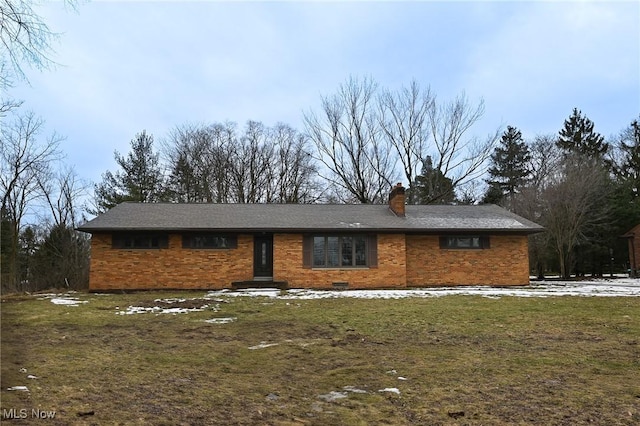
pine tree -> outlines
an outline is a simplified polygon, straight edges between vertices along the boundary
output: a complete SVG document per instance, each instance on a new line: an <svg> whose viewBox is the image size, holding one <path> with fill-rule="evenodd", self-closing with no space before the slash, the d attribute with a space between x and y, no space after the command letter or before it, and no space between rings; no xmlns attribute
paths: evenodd
<svg viewBox="0 0 640 426"><path fill-rule="evenodd" d="M494 152L491 156L492 165L489 170L489 174L491 178L487 182L489 185L488 191L485 195L485 200L492 202L498 201L503 198L500 194L504 195L509 203L513 202L514 197L518 190L526 184L529 174L528 165L531 158L528 146L523 140L521 132L516 127L508 126L501 139L500 145L495 148Z"/></svg>
<svg viewBox="0 0 640 426"><path fill-rule="evenodd" d="M504 198L504 193L501 188L499 184L493 182L489 184L489 185L482 199L482 204L501 204Z"/></svg>
<svg viewBox="0 0 640 426"><path fill-rule="evenodd" d="M609 150L609 145L604 141L604 137L600 134L594 131L594 123L585 116L583 116L581 111L574 107L572 114L568 119L564 121L564 127L560 130L557 142L557 146L562 149L565 153L576 153L584 155L590 158L601 158Z"/></svg>
<svg viewBox="0 0 640 426"><path fill-rule="evenodd" d="M171 199L179 203L199 202L197 194L201 192L199 183L195 173L194 167L190 164L187 155L183 153L179 153L176 161L172 168L168 181L168 192Z"/></svg>
<svg viewBox="0 0 640 426"><path fill-rule="evenodd" d="M90 213L98 214L105 211L120 203L128 201L147 202L153 202L162 201L165 197L164 178L159 160L159 154L153 152L153 136L143 131L131 140L131 150L127 157L121 156L116 150L114 154L117 164L123 169L114 174L109 171L103 174L103 182L95 186L95 202L96 209Z"/></svg>
<svg viewBox="0 0 640 426"><path fill-rule="evenodd" d="M620 141L620 149L625 157L617 175L625 182L628 183L633 196L640 198L640 118L631 123L630 127L624 131Z"/></svg>
<svg viewBox="0 0 640 426"><path fill-rule="evenodd" d="M427 156L423 163L421 174L417 176L409 191L409 199L411 204L447 204L453 202L455 198L455 194L453 184L451 179L446 177L440 170L434 168L431 157Z"/></svg>
<svg viewBox="0 0 640 426"><path fill-rule="evenodd" d="M614 177L614 192L611 198L612 218L611 224L614 228L609 232L610 246L614 248L614 255L617 261L628 259L628 248L627 241L617 237L640 223L640 116L620 133L614 144L615 148L613 160L610 165L610 170Z"/></svg>

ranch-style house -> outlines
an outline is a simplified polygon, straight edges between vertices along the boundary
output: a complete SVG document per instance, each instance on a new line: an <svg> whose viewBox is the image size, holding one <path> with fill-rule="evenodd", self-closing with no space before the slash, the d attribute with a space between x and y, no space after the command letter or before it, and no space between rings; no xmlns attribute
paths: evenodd
<svg viewBox="0 0 640 426"><path fill-rule="evenodd" d="M542 231L542 227L495 205L405 205L405 188L398 184L390 193L388 205L288 204L212 204L122 203L78 228L91 234L90 290L97 291L156 289L217 289L251 286L278 285L293 288L344 288L355 289L396 288L453 285L525 285L529 283L528 235Z"/></svg>

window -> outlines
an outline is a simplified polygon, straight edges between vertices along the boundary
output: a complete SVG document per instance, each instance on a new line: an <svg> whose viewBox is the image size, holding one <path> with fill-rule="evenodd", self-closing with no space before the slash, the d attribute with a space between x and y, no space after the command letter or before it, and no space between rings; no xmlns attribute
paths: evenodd
<svg viewBox="0 0 640 426"><path fill-rule="evenodd" d="M440 249L489 249L489 236L473 235L455 235L453 236L440 236Z"/></svg>
<svg viewBox="0 0 640 426"><path fill-rule="evenodd" d="M168 235L165 233L119 233L112 236L112 247L119 249L162 249L168 247Z"/></svg>
<svg viewBox="0 0 640 426"><path fill-rule="evenodd" d="M311 246L310 254L312 258L312 262L304 262L312 264L307 267L324 268L363 267L375 265L375 258L376 254L375 245L375 236L354 235L354 236L316 235L312 237L308 237L306 244Z"/></svg>
<svg viewBox="0 0 640 426"><path fill-rule="evenodd" d="M219 234L199 233L195 233L193 234L184 234L182 237L183 248L200 249L232 249L237 248L237 237L234 235Z"/></svg>

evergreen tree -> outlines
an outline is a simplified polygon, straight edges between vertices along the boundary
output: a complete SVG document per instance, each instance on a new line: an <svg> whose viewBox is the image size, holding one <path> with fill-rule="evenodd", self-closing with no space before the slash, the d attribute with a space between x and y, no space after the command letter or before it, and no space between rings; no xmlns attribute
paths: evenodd
<svg viewBox="0 0 640 426"><path fill-rule="evenodd" d="M196 196L200 189L194 168L190 163L187 155L179 152L178 157L173 166L169 177L168 192L171 200L181 203L196 202L200 200Z"/></svg>
<svg viewBox="0 0 640 426"><path fill-rule="evenodd" d="M30 260L30 279L33 283L30 288L41 289L66 287L76 289L85 287L88 283L89 257L90 242L86 236L76 231L71 227L65 224L58 224L48 230L42 241L31 251Z"/></svg>
<svg viewBox="0 0 640 426"><path fill-rule="evenodd" d="M523 140L521 132L516 127L508 126L501 139L500 145L495 148L494 152L491 156L492 165L489 170L490 179L488 181L489 185L489 189L492 193L487 192L484 199L490 199L492 203L502 198L501 194L507 197L507 202L512 203L515 195L526 183L529 175L528 165L531 159L529 148Z"/></svg>
<svg viewBox="0 0 640 426"><path fill-rule="evenodd" d="M620 180L626 183L633 197L640 198L640 119L634 120L629 127L622 132L619 144L620 150L623 156L622 163L615 173Z"/></svg>
<svg viewBox="0 0 640 426"><path fill-rule="evenodd" d="M499 184L494 182L490 182L488 188L482 199L482 204L501 204L505 196Z"/></svg>
<svg viewBox="0 0 640 426"><path fill-rule="evenodd" d="M153 152L153 136L147 134L144 130L130 141L132 149L126 157L122 156L116 151L114 155L117 163L122 169L114 174L109 171L103 174L103 181L95 186L95 211L90 212L95 214L103 212L124 201L151 202L162 201L165 197L164 179L159 160L159 154Z"/></svg>
<svg viewBox="0 0 640 426"><path fill-rule="evenodd" d="M0 291L3 293L9 290L16 290L9 285L15 275L15 272L12 267L12 260L17 259L16 248L13 243L14 239L13 235L15 227L12 220L5 210L0 208L0 285L1 283Z"/></svg>
<svg viewBox="0 0 640 426"><path fill-rule="evenodd" d="M604 141L604 137L600 134L594 131L594 123L584 115L576 108L574 108L572 114L564 123L564 127L560 130L557 145L560 148L566 153L572 152L582 154L590 158L601 158L609 150L609 145Z"/></svg>
<svg viewBox="0 0 640 426"><path fill-rule="evenodd" d="M448 178L438 169L434 169L431 157L427 156L426 160L424 160L422 170L420 175L416 176L415 180L409 191L409 202L413 204L447 204L455 201L455 194L452 180Z"/></svg>
<svg viewBox="0 0 640 426"><path fill-rule="evenodd" d="M629 230L640 222L640 118L631 123L629 127L623 130L615 141L614 160L610 162L611 172L614 177L614 191L611 202L611 207L613 212L611 225L613 229L609 232L610 246L614 248L613 255L616 263L628 262L628 244L626 240L617 237Z"/></svg>

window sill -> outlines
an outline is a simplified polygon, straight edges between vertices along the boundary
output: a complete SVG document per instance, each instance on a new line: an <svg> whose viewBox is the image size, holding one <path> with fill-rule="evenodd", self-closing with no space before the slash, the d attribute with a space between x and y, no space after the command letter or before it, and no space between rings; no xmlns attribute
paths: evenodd
<svg viewBox="0 0 640 426"><path fill-rule="evenodd" d="M184 247L181 249L191 251L228 251L235 250L232 248L198 248Z"/></svg>
<svg viewBox="0 0 640 426"><path fill-rule="evenodd" d="M113 250L128 251L155 251L164 250L169 249L165 247L159 248L126 248L112 247Z"/></svg>
<svg viewBox="0 0 640 426"><path fill-rule="evenodd" d="M318 267L316 266L311 268L312 270L325 271L333 271L338 270L342 271L361 270L367 270L371 269L371 268L367 266L345 267Z"/></svg>

